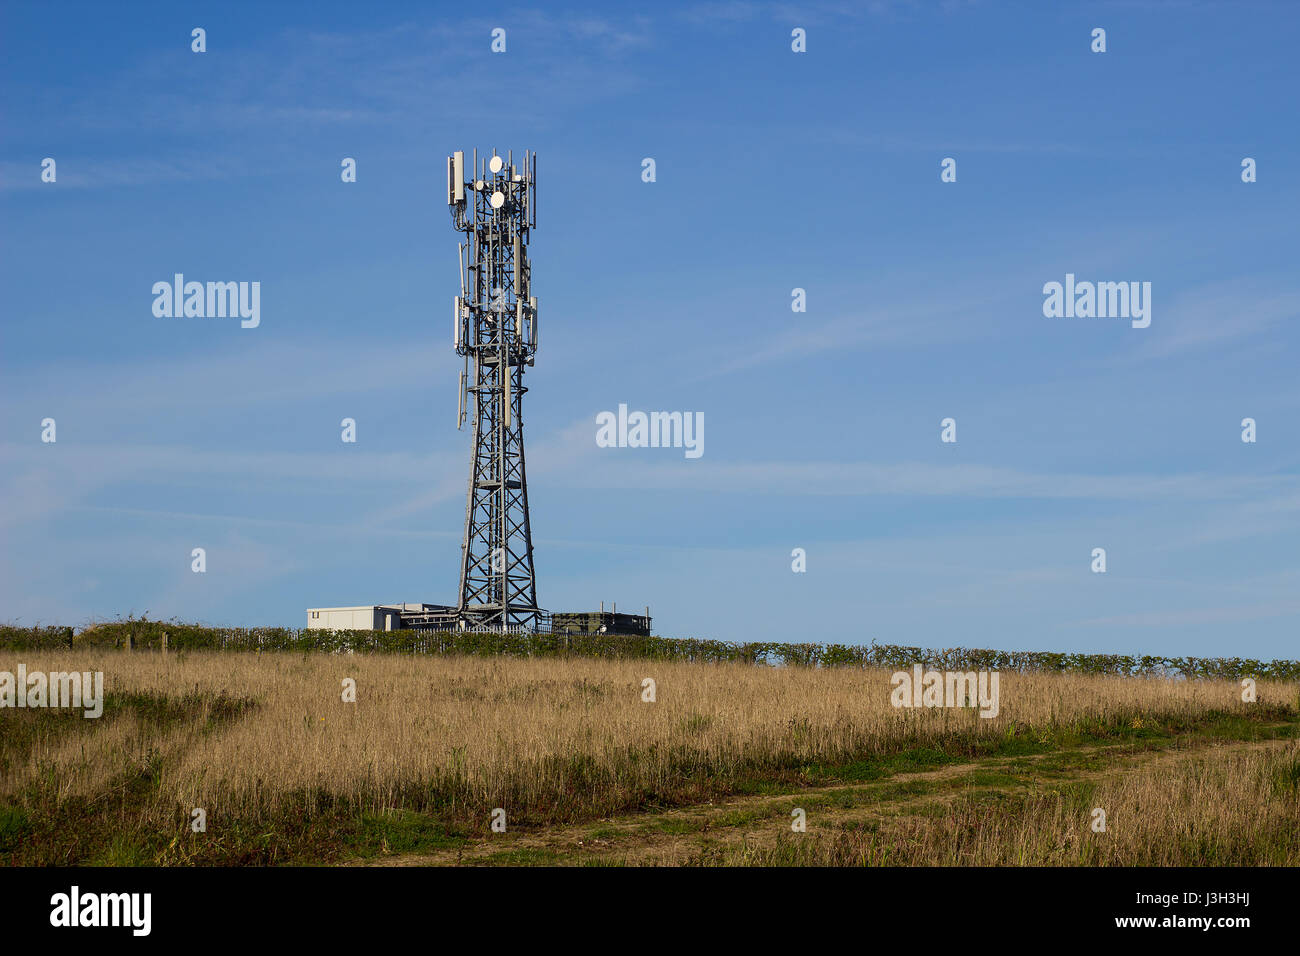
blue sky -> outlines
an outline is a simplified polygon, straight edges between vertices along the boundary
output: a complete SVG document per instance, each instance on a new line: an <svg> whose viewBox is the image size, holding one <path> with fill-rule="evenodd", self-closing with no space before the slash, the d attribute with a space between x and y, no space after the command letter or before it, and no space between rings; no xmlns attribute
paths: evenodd
<svg viewBox="0 0 1300 956"><path fill-rule="evenodd" d="M1297 86L1300 8L1285 3L949 3L519 6L483 17L472 6L321 4L5 4L0 13L0 280L0 619L76 624L133 612L219 624L304 624L307 606L455 600L471 433L454 429L457 368L447 321L456 284L456 236L446 215L444 157L455 149L538 151L539 221L531 251L543 322L524 412L539 598L551 610L650 606L659 632L676 636L1276 657L1300 654L1300 451ZM261 323L153 316L151 286L179 271L194 280L261 282ZM618 408L703 412L706 450L597 448L595 415ZM1152 322L1043 316L1043 284L1065 278L1152 283ZM340 442L342 418L357 419L358 443ZM191 548L207 549L207 573L190 572ZM357 159L357 183L340 181L341 158ZM957 420L957 443L939 441L943 418ZM207 53L190 51L192 28L207 30ZM791 52L792 28L807 30L807 53ZM57 160L57 182L41 183L42 158ZM1242 158L1256 159L1258 182L1241 182ZM791 549L806 549L807 573L791 572ZM944 157L957 160L957 182L939 181ZM1244 417L1257 420L1258 442L1240 441ZM1107 30L1107 52L1090 51L1093 28ZM507 30L505 54L489 51L495 27ZM57 420L57 443L40 441L45 417ZM1090 570L1095 547L1107 549L1107 573ZM791 312L793 288L806 289L807 312ZM643 158L656 160L656 182L641 181Z"/></svg>

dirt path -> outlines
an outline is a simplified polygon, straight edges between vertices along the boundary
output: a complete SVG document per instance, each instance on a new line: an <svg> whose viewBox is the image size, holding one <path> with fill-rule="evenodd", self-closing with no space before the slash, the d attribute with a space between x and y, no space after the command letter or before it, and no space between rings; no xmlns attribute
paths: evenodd
<svg viewBox="0 0 1300 956"><path fill-rule="evenodd" d="M1210 752L1220 754L1287 745L1287 740L1240 741L1192 738L1184 742L1154 746L1125 743L1073 748L1030 756L991 757L924 771L902 772L869 782L849 782L795 789L781 794L739 797L664 811L632 813L576 825L536 828L522 827L489 837L472 839L462 847L421 854L389 855L347 861L342 865L381 866L514 865L681 865L705 855L772 845L779 835L790 832L793 809L804 809L808 831L883 820L920 812L933 812L936 806L973 792L1022 793L1113 777Z"/></svg>

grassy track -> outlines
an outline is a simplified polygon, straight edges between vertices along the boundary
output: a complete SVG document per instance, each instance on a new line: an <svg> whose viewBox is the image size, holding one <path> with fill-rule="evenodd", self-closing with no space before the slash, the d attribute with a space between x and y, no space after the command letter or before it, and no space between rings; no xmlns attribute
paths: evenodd
<svg viewBox="0 0 1300 956"><path fill-rule="evenodd" d="M351 865L416 866L475 865L679 866L684 865L1297 865L1300 861L1300 722L1265 724L1217 719L1180 738L1150 737L952 763L940 760L934 769L879 769L869 784L852 779L659 811L626 814L579 826L518 828L488 837L457 840L427 853L381 851L347 861ZM1234 783L1249 791L1258 782L1276 810L1254 838L1242 831L1249 815L1231 801L1242 794ZM1172 830L1196 825L1190 803L1210 803L1212 824L1196 839L1163 845ZM1216 793L1188 784L1203 776L1207 765L1225 768ZM1090 812L1094 806L1110 807L1107 833L1093 833ZM796 807L805 810L807 831L795 834L790 824ZM1187 800L1163 804L1152 796L1180 789ZM926 842L922 834L945 833L950 839ZM845 778L862 776L861 768L844 767ZM1116 833L1125 828L1132 831L1128 840Z"/></svg>

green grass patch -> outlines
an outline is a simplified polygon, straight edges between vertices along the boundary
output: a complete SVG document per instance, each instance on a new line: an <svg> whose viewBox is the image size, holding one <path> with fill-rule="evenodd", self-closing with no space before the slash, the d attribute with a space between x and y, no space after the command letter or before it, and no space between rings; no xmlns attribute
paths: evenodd
<svg viewBox="0 0 1300 956"><path fill-rule="evenodd" d="M33 828L27 813L23 808L7 805L0 805L0 853L9 853L15 851L22 842L30 838Z"/></svg>
<svg viewBox="0 0 1300 956"><path fill-rule="evenodd" d="M653 833L662 833L674 835L683 835L700 832L705 822L701 819L694 819L679 817L673 817L654 820L644 824L640 828L642 832Z"/></svg>
<svg viewBox="0 0 1300 956"><path fill-rule="evenodd" d="M770 811L763 809L739 809L724 812L712 818L709 823L713 826L730 828L750 825L762 820L767 820L771 815Z"/></svg>
<svg viewBox="0 0 1300 956"><path fill-rule="evenodd" d="M1016 787L1023 786L1026 782L1026 776L1009 773L983 770L977 770L963 775L959 778L963 785L970 788L985 787Z"/></svg>
<svg viewBox="0 0 1300 956"><path fill-rule="evenodd" d="M557 851L544 848L517 848L499 851L488 856L483 862L489 865L528 866L554 866L562 861L562 855Z"/></svg>
<svg viewBox="0 0 1300 956"><path fill-rule="evenodd" d="M395 854L426 853L438 850L452 849L463 846L468 841L464 835L451 831L440 821L427 815L405 810L391 810L379 814L371 813L362 814L349 848L363 856Z"/></svg>
<svg viewBox="0 0 1300 956"><path fill-rule="evenodd" d="M156 861L156 850L149 845L149 841L132 834L119 834L112 837L102 851L92 856L88 865L111 867L136 867L153 865Z"/></svg>

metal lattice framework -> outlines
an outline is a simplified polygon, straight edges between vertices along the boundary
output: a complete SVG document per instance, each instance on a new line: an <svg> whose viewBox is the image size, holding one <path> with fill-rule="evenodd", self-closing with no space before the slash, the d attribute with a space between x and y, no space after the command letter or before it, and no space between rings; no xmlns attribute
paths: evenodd
<svg viewBox="0 0 1300 956"><path fill-rule="evenodd" d="M463 357L457 423L462 428L468 411L473 413L474 440L462 551L457 619L459 626L509 630L537 628L542 612L537 603L528 502L522 422L523 371L534 363L537 341L537 299L532 295L528 245L530 230L536 226L535 155L526 152L518 169L511 155L479 158L475 150L469 179L465 178L465 153L457 152L448 158L448 200L455 228L467 235L461 245L461 295L455 298L454 337L457 353Z"/></svg>

